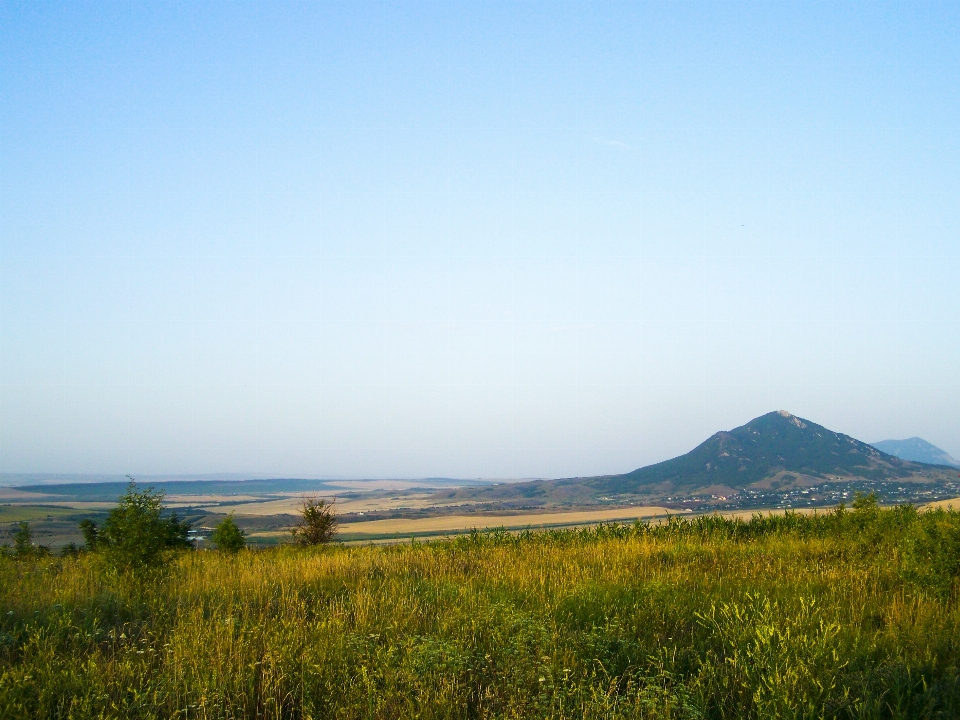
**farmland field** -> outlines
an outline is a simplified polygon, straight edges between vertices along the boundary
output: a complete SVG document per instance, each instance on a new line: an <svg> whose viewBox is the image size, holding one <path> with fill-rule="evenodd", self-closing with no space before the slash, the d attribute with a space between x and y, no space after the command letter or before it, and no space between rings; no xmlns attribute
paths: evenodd
<svg viewBox="0 0 960 720"><path fill-rule="evenodd" d="M626 508L548 513L523 513L508 515L451 515L412 519L401 518L355 522L341 525L339 534L344 540L396 536L401 537L441 535L447 533L463 533L475 528L481 530L563 527L668 516L672 511L661 507L636 507Z"/></svg>
<svg viewBox="0 0 960 720"><path fill-rule="evenodd" d="M934 509L938 508L948 510L960 510L960 498L953 498L949 499L941 500L929 503L925 507L930 509Z"/></svg>
<svg viewBox="0 0 960 720"><path fill-rule="evenodd" d="M491 511L475 502L438 498L433 495L436 488L464 482L439 479L418 481L388 480L351 481L287 480L160 480L146 484L163 493L165 507L176 511L192 525L199 537L206 537L227 514L234 513L252 542L270 545L289 537L287 530L294 521L305 496L316 496L336 501L337 512L346 526L357 520L419 518L435 515L475 513L481 510ZM0 487L0 543L12 540L11 522L31 521L35 541L56 550L69 543L82 543L78 524L83 519L102 520L127 488L127 482L107 482L44 483L17 487ZM423 537L437 534L418 530L404 535ZM361 531L349 533L352 538L375 537ZM464 519L461 530L468 530L478 524ZM501 522L489 521L491 526L500 526Z"/></svg>
<svg viewBox="0 0 960 720"><path fill-rule="evenodd" d="M919 512L911 507L884 510L868 505L854 511L757 517L750 521L713 517L525 533L476 533L445 541L377 547L278 548L227 555L212 551L182 552L161 581L120 581L102 567L95 554L72 558L0 559L0 717L77 718L581 718L956 717L960 711L960 614L957 595L960 552L960 514L950 511Z"/></svg>

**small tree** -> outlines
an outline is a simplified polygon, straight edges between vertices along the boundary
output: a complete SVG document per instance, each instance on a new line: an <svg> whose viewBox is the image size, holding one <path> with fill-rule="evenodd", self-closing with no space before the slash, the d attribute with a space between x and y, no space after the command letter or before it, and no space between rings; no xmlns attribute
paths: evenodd
<svg viewBox="0 0 960 720"><path fill-rule="evenodd" d="M245 534L235 522L232 513L218 524L211 536L211 540L216 544L219 550L234 553L244 548L245 544Z"/></svg>
<svg viewBox="0 0 960 720"><path fill-rule="evenodd" d="M328 543L333 539L338 523L332 503L312 497L304 498L300 512L301 518L291 531L295 544L302 546L311 546Z"/></svg>
<svg viewBox="0 0 960 720"><path fill-rule="evenodd" d="M14 551L16 556L22 558L31 556L35 554L35 549L32 542L32 531L28 522L23 521L18 523L14 524L12 533L14 542Z"/></svg>
<svg viewBox="0 0 960 720"><path fill-rule="evenodd" d="M79 523L79 527L84 539L84 549L91 552L98 550L99 540L99 529L96 523L92 520L88 519L84 519Z"/></svg>
<svg viewBox="0 0 960 720"><path fill-rule="evenodd" d="M864 513L875 513L879 508L879 496L874 490L866 495L858 491L855 495L852 505L855 510Z"/></svg>
<svg viewBox="0 0 960 720"><path fill-rule="evenodd" d="M192 549L193 545L189 538L189 534L191 527L189 523L179 518L176 512L173 512L166 521L166 547L174 549Z"/></svg>

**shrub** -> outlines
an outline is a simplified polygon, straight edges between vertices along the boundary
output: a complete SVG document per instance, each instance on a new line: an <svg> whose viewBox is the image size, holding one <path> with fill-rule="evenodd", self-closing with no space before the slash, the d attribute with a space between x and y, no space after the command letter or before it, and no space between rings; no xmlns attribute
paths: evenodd
<svg viewBox="0 0 960 720"><path fill-rule="evenodd" d="M236 552L244 548L245 544L245 533L237 525L233 518L232 513L218 524L211 536L211 540L217 545L218 549L228 552Z"/></svg>
<svg viewBox="0 0 960 720"><path fill-rule="evenodd" d="M328 503L324 500L319 500L313 497L304 498L300 512L301 518L295 527L291 530L295 544L302 546L310 546L328 543L333 539L338 523L332 503Z"/></svg>

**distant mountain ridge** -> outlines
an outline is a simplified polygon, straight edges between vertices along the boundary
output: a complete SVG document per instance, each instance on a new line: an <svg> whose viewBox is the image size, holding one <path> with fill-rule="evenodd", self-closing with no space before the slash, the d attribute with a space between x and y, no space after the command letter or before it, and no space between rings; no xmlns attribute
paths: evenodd
<svg viewBox="0 0 960 720"><path fill-rule="evenodd" d="M937 465L945 465L955 467L960 467L960 463L945 451L923 439L918 437L914 437L903 440L886 440L870 444L884 452L905 460Z"/></svg>

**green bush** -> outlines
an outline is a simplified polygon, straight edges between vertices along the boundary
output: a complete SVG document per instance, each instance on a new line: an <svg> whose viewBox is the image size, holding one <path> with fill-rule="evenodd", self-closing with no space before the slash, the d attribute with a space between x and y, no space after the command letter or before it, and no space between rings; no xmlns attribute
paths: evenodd
<svg viewBox="0 0 960 720"><path fill-rule="evenodd" d="M218 524L211 536L211 540L217 545L218 549L228 552L236 552L244 548L245 544L245 534L237 525L233 518L232 513Z"/></svg>

